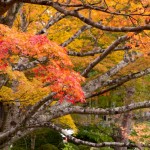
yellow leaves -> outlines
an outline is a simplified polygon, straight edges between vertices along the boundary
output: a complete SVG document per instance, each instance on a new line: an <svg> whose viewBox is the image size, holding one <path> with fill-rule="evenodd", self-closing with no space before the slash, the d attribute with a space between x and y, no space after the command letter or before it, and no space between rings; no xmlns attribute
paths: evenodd
<svg viewBox="0 0 150 150"><path fill-rule="evenodd" d="M12 63L17 63L19 60L19 56L15 55L14 55L10 57L9 58L10 63L14 62Z"/></svg>
<svg viewBox="0 0 150 150"><path fill-rule="evenodd" d="M12 79L16 80L18 78L22 78L20 77L24 76L22 72L16 71L12 71L12 68L11 67L7 67L6 69L6 73L7 73L11 81Z"/></svg>
<svg viewBox="0 0 150 150"><path fill-rule="evenodd" d="M4 86L0 89L0 100L4 101L8 101L9 102L10 100L14 100L12 99L13 97L13 92L11 88Z"/></svg>
<svg viewBox="0 0 150 150"><path fill-rule="evenodd" d="M145 123L146 124L142 123L144 124L137 124L134 126L133 127L133 133L129 136L128 137L130 140L138 144L139 143L146 144L150 143L150 129L149 131L150 125Z"/></svg>
<svg viewBox="0 0 150 150"><path fill-rule="evenodd" d="M65 116L64 116L54 120L54 122L58 123L56 122L58 122L63 125L68 127L74 130L74 131L76 134L78 130L76 126L72 117L70 116L72 115L67 115Z"/></svg>
<svg viewBox="0 0 150 150"><path fill-rule="evenodd" d="M73 35L77 30L79 28L84 24L82 23L77 19L75 18L67 17L69 18L65 18L61 20L55 25L51 27L51 30L49 30L49 38L54 41L58 41L56 42L60 44L62 43Z"/></svg>
<svg viewBox="0 0 150 150"><path fill-rule="evenodd" d="M150 49L149 35L150 33L149 31L145 32L144 34L148 35L146 36L143 35L143 33L137 35L133 33L128 33L127 35L130 39L131 37L130 42L130 43L126 45L132 47L132 49L139 51L144 54L144 56L148 57Z"/></svg>
<svg viewBox="0 0 150 150"><path fill-rule="evenodd" d="M40 27L41 29L49 19L51 14L51 12L47 13L48 7L46 6L35 5L31 4L33 5L29 4L24 4L23 8L21 10L22 13L24 13L27 20L28 26L27 31L31 33L34 33L34 35L37 31L38 28L40 31ZM17 27L20 26L21 22L20 20L20 16L18 15L14 25L14 27L17 26Z"/></svg>
<svg viewBox="0 0 150 150"><path fill-rule="evenodd" d="M50 92L48 88L45 87L45 88L42 87L42 83L36 79L32 79L31 81L28 80L23 72L16 71L12 71L10 67L8 68L7 68L6 72L10 80L9 82L9 86L8 87L4 86L0 89L0 99L6 101L15 102L15 100L19 100L23 105L27 105L31 104L32 105L34 104ZM17 90L15 91L12 90L12 85L11 85L14 80L16 80L18 83Z"/></svg>

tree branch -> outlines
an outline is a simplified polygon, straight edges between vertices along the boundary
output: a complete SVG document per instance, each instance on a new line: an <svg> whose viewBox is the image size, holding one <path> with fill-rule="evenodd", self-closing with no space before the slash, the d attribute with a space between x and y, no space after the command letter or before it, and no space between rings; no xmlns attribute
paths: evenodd
<svg viewBox="0 0 150 150"><path fill-rule="evenodd" d="M112 76L116 74L118 72L123 68L129 64L131 62L135 61L137 55L137 57L139 57L142 55L139 53L134 52L130 54L132 55L130 57L130 55L120 62L115 66L113 67L108 71L102 75L98 76L97 78L90 81L86 84L84 85L83 90L85 92L85 96L86 98L93 92L99 88L103 87L105 82Z"/></svg>
<svg viewBox="0 0 150 150"><path fill-rule="evenodd" d="M89 9L103 12L113 15L117 15L118 16L119 15L128 17L133 16L150 16L150 14L136 13L132 13L128 14L117 12L111 12L110 10L103 7L91 5L92 4L86 4L78 6L75 7L79 7L78 10Z"/></svg>
<svg viewBox="0 0 150 150"><path fill-rule="evenodd" d="M96 48L91 51L85 52L80 52L70 51L66 52L69 54L67 55L74 56L82 57L87 56L94 56L96 54L102 53L107 49L102 49L98 47L99 48ZM125 46L123 47L119 47L114 49L114 51L119 51L132 49L129 47Z"/></svg>
<svg viewBox="0 0 150 150"><path fill-rule="evenodd" d="M96 96L98 96L111 90L115 89L125 83L131 80L142 77L143 76L150 74L150 68L147 68L147 69L134 73L132 73L128 75L115 79L111 80L109 80L103 83L103 86L111 86L105 89L90 95L90 94L85 98L90 98Z"/></svg>
<svg viewBox="0 0 150 150"><path fill-rule="evenodd" d="M107 81L102 85L106 86L113 85L118 84L119 84L119 85L124 83L130 80L138 78L143 76L146 75L150 74L150 68L147 68L147 69L134 73L129 74L125 76L115 79Z"/></svg>
<svg viewBox="0 0 150 150"><path fill-rule="evenodd" d="M79 19L85 23L92 26L93 27L103 30L107 31L118 32L137 32L145 30L150 30L150 25L141 26L135 27L115 27L105 26L99 23L92 21L92 20L85 17L80 14L79 13L79 12L75 10L71 11L67 10L60 5L60 3L51 1L43 0L45 1L37 0L19 0L19 2L23 2L26 3L42 5L51 6L57 10L58 11L64 14L64 15L68 15L73 16ZM12 0L10 0L11 3L2 2L2 0L0 2L1 6L2 5L1 9L2 9L0 12L1 12L0 15L4 14L7 10L10 4L14 3L14 1ZM3 7L6 6L5 10Z"/></svg>
<svg viewBox="0 0 150 150"><path fill-rule="evenodd" d="M57 131L62 133L67 136L67 138L71 141L72 141L77 144L81 144L90 146L95 147L115 147L113 146L122 147L129 147L129 148L133 147L137 147L137 145L135 144L129 143L113 142L109 142L95 143L87 141L81 140L72 136L68 136L65 131L65 130L60 127L59 127L52 123L48 122L45 122L47 123L43 123L38 125L31 125L32 128L41 127L48 127L52 128ZM147 144L141 144L142 147L150 147L150 145L149 144L145 145Z"/></svg>
<svg viewBox="0 0 150 150"><path fill-rule="evenodd" d="M27 121L29 119L35 114L42 105L44 105L44 102L45 104L48 100L50 105L53 100L52 97L57 93L52 92L54 93L51 93L47 96L45 97L30 108L28 112L26 113L25 117L21 123L21 124L25 124Z"/></svg>
<svg viewBox="0 0 150 150"><path fill-rule="evenodd" d="M58 11L66 15L74 16L75 17L79 19L85 23L92 26L93 27L103 30L107 31L118 32L138 32L144 30L150 30L150 25L141 26L135 27L113 27L105 26L99 23L95 22L92 21L92 20L85 17L78 13L80 12L76 11L68 11L64 9L60 6L59 5L58 3L55 3L51 4L52 6L53 7Z"/></svg>
<svg viewBox="0 0 150 150"><path fill-rule="evenodd" d="M42 30L35 34L37 34L38 35L46 33L49 28L56 23L62 19L66 17L66 15L61 15L61 13L57 12L54 17L49 20L47 24Z"/></svg>
<svg viewBox="0 0 150 150"><path fill-rule="evenodd" d="M2 16L6 11L7 13L7 10L18 0L0 0L0 16Z"/></svg>
<svg viewBox="0 0 150 150"><path fill-rule="evenodd" d="M72 106L62 109L56 113L51 113L51 114L50 118L54 119L65 115L72 114L86 114L103 115L113 115L120 114L132 111L137 109L150 108L150 101L143 101L145 102L131 103L130 105L122 106L123 107L108 108L102 109L104 108L89 108L91 107L86 108L78 106Z"/></svg>

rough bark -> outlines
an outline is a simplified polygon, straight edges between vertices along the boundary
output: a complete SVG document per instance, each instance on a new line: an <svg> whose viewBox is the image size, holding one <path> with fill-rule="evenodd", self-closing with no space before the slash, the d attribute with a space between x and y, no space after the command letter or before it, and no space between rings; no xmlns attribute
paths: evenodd
<svg viewBox="0 0 150 150"><path fill-rule="evenodd" d="M10 27L12 27L14 22L16 18L16 16L19 10L23 4L21 3L14 3L9 9L6 15L1 21L0 23L4 24Z"/></svg>
<svg viewBox="0 0 150 150"><path fill-rule="evenodd" d="M20 27L21 31L26 32L27 28L29 24L29 21L28 23L27 18L25 14L21 9L20 12Z"/></svg>
<svg viewBox="0 0 150 150"><path fill-rule="evenodd" d="M84 95L87 97L93 92L99 88L103 87L104 86L106 81L109 82L108 80L114 75L118 72L123 68L129 64L130 63L134 61L135 61L136 57L135 56L141 57L140 56L142 55L139 53L132 53L131 56L127 57L116 65L117 66L112 67L110 70L103 74L99 76L95 79L90 81L86 84L84 85L83 90L86 94Z"/></svg>
<svg viewBox="0 0 150 150"><path fill-rule="evenodd" d="M75 106L64 108L59 111L56 113L57 112L53 112L50 110L51 117L50 115L49 120L53 119L51 118L56 118L69 114L86 114L103 115L112 115L121 114L132 111L137 109L148 108L150 107L150 101L143 101L145 102L132 103L128 105L120 107L110 108L103 109L101 108L89 108L91 107L84 108L79 106Z"/></svg>
<svg viewBox="0 0 150 150"><path fill-rule="evenodd" d="M6 11L7 13L8 9L18 0L0 0L0 16L2 16Z"/></svg>
<svg viewBox="0 0 150 150"><path fill-rule="evenodd" d="M2 129L4 119L4 115L5 111L4 113L4 107L2 102L0 102L0 131L1 133Z"/></svg>

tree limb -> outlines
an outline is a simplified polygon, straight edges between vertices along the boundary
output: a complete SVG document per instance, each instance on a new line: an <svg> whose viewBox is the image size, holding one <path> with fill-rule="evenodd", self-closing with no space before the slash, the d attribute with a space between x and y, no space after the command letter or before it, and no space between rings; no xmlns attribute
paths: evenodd
<svg viewBox="0 0 150 150"><path fill-rule="evenodd" d="M106 86L112 85L119 84L119 85L131 80L134 79L141 77L145 75L146 75L150 74L150 68L147 68L147 69L139 71L139 72L129 74L125 76L123 76L119 78L111 80L106 81L103 85Z"/></svg>
<svg viewBox="0 0 150 150"><path fill-rule="evenodd" d="M122 106L123 107L108 108L102 109L104 108L92 108L88 107L86 108L78 106L72 106L62 109L56 113L51 113L51 114L50 118L54 119L65 115L72 114L86 114L103 115L113 115L120 114L132 111L137 109L150 108L150 101L143 101L145 102L131 103L130 105Z"/></svg>
<svg viewBox="0 0 150 150"><path fill-rule="evenodd" d="M131 80L142 77L143 76L150 74L150 68L147 68L147 69L134 73L129 74L125 76L123 76L119 78L111 80L109 80L103 83L103 86L109 86L109 87L103 90L100 90L100 91L90 95L90 94L85 98L90 98L96 96L98 96L111 90L115 89L125 83Z"/></svg>
<svg viewBox="0 0 150 150"><path fill-rule="evenodd" d="M107 31L118 32L139 32L145 30L150 30L150 25L141 26L135 27L115 27L105 26L99 23L95 22L90 19L87 18L83 16L77 11L75 10L71 11L67 10L60 5L60 3L51 1L43 0L45 1L37 0L19 0L19 2L23 2L26 3L42 5L51 6L57 10L58 11L64 14L64 15L68 15L73 16L79 19L85 23L92 26L93 27L103 30ZM10 7L10 3L11 4L17 1L13 0L15 1L11 0L8 0L11 2L5 2L1 0L0 3L2 6L1 8L0 6L1 11L0 16L6 12L8 8L7 7ZM5 10L3 7L5 6L6 7Z"/></svg>
<svg viewBox="0 0 150 150"><path fill-rule="evenodd" d="M98 48L94 48L92 51L84 52L79 52L71 51L67 51L68 55L73 56L83 57L86 56L94 56L96 54L102 53L107 49L101 49L99 46ZM119 47L114 49L114 51L119 51L132 49L129 47L125 46L123 47Z"/></svg>
<svg viewBox="0 0 150 150"><path fill-rule="evenodd" d="M90 81L86 84L83 86L83 90L85 93L85 97L87 97L93 92L99 88L103 87L105 82L112 76L116 74L118 72L123 68L129 64L131 62L135 61L137 55L137 57L139 57L142 55L139 53L134 52L130 54L132 55L130 57L130 55L123 60L119 62L116 66L112 67L110 70L103 74L97 77L97 78Z"/></svg>
<svg viewBox="0 0 150 150"><path fill-rule="evenodd" d="M72 136L68 136L65 131L65 130L60 127L59 127L52 123L48 122L45 122L47 123L43 123L38 125L31 125L32 128L41 127L48 127L52 128L57 131L62 133L67 136L67 138L71 141L72 141L77 144L82 144L94 147L115 147L113 146L122 147L129 147L127 148L137 147L137 145L132 143L128 143L114 142L109 142L95 143L87 141L81 140ZM150 145L149 144L145 145L147 144L141 144L142 147L150 147Z"/></svg>
<svg viewBox="0 0 150 150"><path fill-rule="evenodd" d="M53 7L58 11L66 15L68 15L76 17L85 23L92 26L93 27L103 30L107 31L118 32L137 32L145 30L150 30L150 25L141 26L135 27L113 27L105 26L99 23L95 22L92 21L92 20L85 17L78 13L80 12L76 11L68 11L64 9L60 6L59 5L58 3L54 3L50 5L52 5L52 7Z"/></svg>
<svg viewBox="0 0 150 150"><path fill-rule="evenodd" d="M45 97L30 108L28 112L26 113L25 117L22 122L21 124L25 124L27 121L28 120L35 114L42 105L44 105L44 102L45 104L48 100L50 105L53 100L52 97L57 93L52 92L54 93L51 93L47 96Z"/></svg>
<svg viewBox="0 0 150 150"><path fill-rule="evenodd" d="M10 136L14 134L18 131L19 131L20 127L26 124L26 123L30 118L31 120L31 118L42 105L51 99L52 99L52 98L55 94L56 93L51 93L46 97L45 97L42 99L37 103L33 106L31 108L26 114L24 118L23 117L22 121L17 124L16 127L13 127L9 130L8 131L1 134L0 135L0 144L2 140L2 143L4 139L5 140ZM50 103L52 102L51 100Z"/></svg>
<svg viewBox="0 0 150 150"><path fill-rule="evenodd" d="M85 25L83 26L71 37L67 40L61 44L60 45L60 46L65 47L75 40L78 36L79 37L80 34L85 31L91 28L91 26Z"/></svg>
<svg viewBox="0 0 150 150"><path fill-rule="evenodd" d="M7 13L7 10L18 0L0 0L0 16L2 16L6 11Z"/></svg>

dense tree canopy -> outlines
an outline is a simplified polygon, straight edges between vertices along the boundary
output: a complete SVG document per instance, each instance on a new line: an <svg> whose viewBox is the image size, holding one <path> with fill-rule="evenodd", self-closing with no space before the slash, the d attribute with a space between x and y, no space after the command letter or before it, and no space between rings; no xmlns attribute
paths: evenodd
<svg viewBox="0 0 150 150"><path fill-rule="evenodd" d="M135 120L133 116L137 114L137 110L142 109L145 113L149 111L143 108L150 108L149 94L145 94L141 87L146 86L145 92L149 91L150 87L149 79L150 69L150 42L149 38L150 34L150 0L65 0L0 0L0 134L0 149L9 145L18 139L38 128L49 127L66 135L63 123L68 121L54 121L54 120L70 114L92 114L104 117L108 115L113 116L114 120L121 114L120 121L115 122L120 130L120 139L114 138L113 142L104 141L100 143L96 143L89 141L85 141L72 136L68 136L69 140L77 144L83 144L95 147L111 147L115 149L125 149L135 147L150 147L149 141L145 140L143 142L135 140L136 136L130 136L130 128L134 127L140 137L143 133L139 133L137 128L131 125L131 120ZM91 100L96 101L97 97L101 98L107 94L106 101L108 101L111 90L114 93L122 90L123 84L125 87L125 95L121 95L119 98L120 105L104 108L98 105L89 107L87 103ZM139 89L141 96L136 93ZM147 79L142 77L147 75ZM75 126L73 122L70 126ZM140 126L144 128L146 125ZM110 100L113 101L113 96Z"/></svg>

